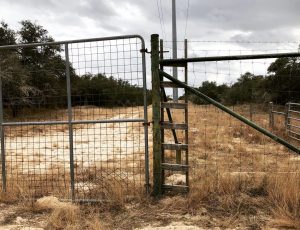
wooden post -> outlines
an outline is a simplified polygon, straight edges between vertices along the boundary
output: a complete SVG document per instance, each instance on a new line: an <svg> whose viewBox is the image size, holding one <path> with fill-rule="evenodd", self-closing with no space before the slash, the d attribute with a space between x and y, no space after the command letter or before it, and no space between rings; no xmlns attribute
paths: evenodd
<svg viewBox="0 0 300 230"><path fill-rule="evenodd" d="M160 87L159 64L159 34L151 34L151 60L152 82L152 103L153 125L153 196L160 196L162 192L162 169L161 165L162 161L161 134L161 126L160 121L161 117L160 104L161 100Z"/></svg>
<svg viewBox="0 0 300 230"><path fill-rule="evenodd" d="M250 102L249 106L249 110L250 120L253 121L253 106L251 102Z"/></svg>
<svg viewBox="0 0 300 230"><path fill-rule="evenodd" d="M288 134L289 136L290 134L290 114L289 116L290 110L290 102L288 102L287 104L286 102L285 111L285 125L286 131Z"/></svg>
<svg viewBox="0 0 300 230"><path fill-rule="evenodd" d="M273 106L273 102L269 102L269 126L272 130L274 127L274 119Z"/></svg>

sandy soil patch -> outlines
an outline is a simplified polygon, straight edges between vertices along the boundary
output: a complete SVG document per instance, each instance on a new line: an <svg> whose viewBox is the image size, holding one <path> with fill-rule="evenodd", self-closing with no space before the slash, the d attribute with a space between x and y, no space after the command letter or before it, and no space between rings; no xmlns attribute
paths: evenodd
<svg viewBox="0 0 300 230"><path fill-rule="evenodd" d="M134 153L143 151L144 135L143 127L141 123L113 123L111 124L91 124L87 125L83 128L77 128L74 124L74 165L80 167L89 167L96 164L96 162L120 160L126 158L131 157ZM30 135L21 137L12 137L6 139L6 150L8 166L14 171L18 171L22 170L22 173L33 173L37 171L42 174L54 168L62 167L69 170L69 163L70 158L69 153L69 137L66 129L53 134L45 132L41 134ZM139 118L139 114L133 116L119 115L110 119L131 119Z"/></svg>

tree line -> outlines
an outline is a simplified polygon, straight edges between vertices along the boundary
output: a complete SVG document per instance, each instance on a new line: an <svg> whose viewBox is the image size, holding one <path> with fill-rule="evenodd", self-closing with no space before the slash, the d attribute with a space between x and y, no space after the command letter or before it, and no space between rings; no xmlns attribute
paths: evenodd
<svg viewBox="0 0 300 230"><path fill-rule="evenodd" d="M35 47L23 47L11 49L0 49L0 71L2 82L3 103L5 107L13 116L17 116L24 107L41 107L50 108L65 107L67 103L66 94L66 62L61 53L65 50L59 45L46 45ZM72 87L72 105L118 106L134 106L143 104L143 89L124 80L114 78L114 76L107 76L101 73L95 74L87 73L80 77L70 63L70 75ZM49 35L48 31L41 26L28 20L20 21L21 28L16 31L10 28L6 22L0 22L0 46L20 44L21 43L39 43L52 42L55 40Z"/></svg>
<svg viewBox="0 0 300 230"><path fill-rule="evenodd" d="M229 105L248 103L266 103L272 101L278 104L284 104L290 101L295 102L300 102L300 59L295 57L285 57L283 58L279 58L272 62L268 68L266 76L259 75L255 75L249 72L247 72L239 77L235 83L231 85L226 84L218 85L214 82L208 81L204 81L201 86L197 89L201 92L221 103ZM188 95L189 100L190 100L197 104L205 104L206 102L193 95Z"/></svg>

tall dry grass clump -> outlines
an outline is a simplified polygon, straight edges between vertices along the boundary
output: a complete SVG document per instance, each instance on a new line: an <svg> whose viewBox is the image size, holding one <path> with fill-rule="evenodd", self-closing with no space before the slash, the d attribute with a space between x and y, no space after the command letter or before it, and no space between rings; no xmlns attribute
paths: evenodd
<svg viewBox="0 0 300 230"><path fill-rule="evenodd" d="M266 194L265 190L266 182L264 178L260 178L259 180L254 180L250 178L240 178L235 176L227 175L215 175L219 178L204 178L200 181L191 186L191 190L188 199L189 207L190 211L195 211L201 207L205 207L212 212L219 213L223 215L239 215L256 214L256 208L261 208L266 205L265 198Z"/></svg>
<svg viewBox="0 0 300 230"><path fill-rule="evenodd" d="M46 228L47 229L52 229L59 230L57 229L75 230L79 229L94 230L101 230L108 229L107 225L103 224L100 219L96 209L94 212L90 212L86 213L85 207L81 207L72 203L59 201L56 197L48 196L49 197L44 197L37 200L35 204L35 209L40 211L43 210L50 210L51 212L48 218L48 222Z"/></svg>
<svg viewBox="0 0 300 230"><path fill-rule="evenodd" d="M282 175L278 175L270 178L267 188L269 202L272 206L272 212L274 216L274 225L280 227L284 227L290 229L300 229L300 186L299 173L291 173L293 174Z"/></svg>
<svg viewBox="0 0 300 230"><path fill-rule="evenodd" d="M271 227L290 229L300 229L300 186L299 173L276 174L272 175L267 175L255 178L247 177L237 177L229 174L217 175L219 178L203 178L197 182L193 181L190 192L187 198L188 208L188 212L192 214L197 214L203 207L212 215L218 218L222 219L226 217L228 221L222 222L220 226L228 228L235 227L237 223L234 220L248 219L252 216L259 216L269 220ZM257 219L257 226L260 226L266 220L261 220Z"/></svg>

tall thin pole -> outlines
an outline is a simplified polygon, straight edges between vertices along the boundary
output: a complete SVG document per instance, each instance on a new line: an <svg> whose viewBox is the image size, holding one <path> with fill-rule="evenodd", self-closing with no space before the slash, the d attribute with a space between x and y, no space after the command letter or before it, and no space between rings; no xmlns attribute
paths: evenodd
<svg viewBox="0 0 300 230"><path fill-rule="evenodd" d="M69 52L68 43L65 43L65 48L66 68L66 76L67 90L67 94L68 114L68 118L69 138L69 143L70 163L70 176L71 196L73 202L75 199L75 184L74 165L74 156L73 141L74 143L73 136L73 130L72 119L73 119L72 115L72 111L71 92L70 66L69 57Z"/></svg>
<svg viewBox="0 0 300 230"><path fill-rule="evenodd" d="M159 36L156 34L151 34L151 61L152 83L152 108L153 130L153 196L160 196L162 192L161 190L162 186L162 170L161 165L162 161L161 134L161 112L160 107L161 99L160 86L159 65Z"/></svg>
<svg viewBox="0 0 300 230"><path fill-rule="evenodd" d="M3 123L3 106L2 89L2 84L1 67L0 70L0 137L1 141L0 146L1 144L1 150L0 159L2 171L2 191L5 192L6 192L6 169L5 144L5 139Z"/></svg>
<svg viewBox="0 0 300 230"><path fill-rule="evenodd" d="M172 0L172 32L173 50L173 59L177 59L177 38L176 21L176 0ZM177 88L173 88L173 99L174 101L178 101L178 90ZM178 78L178 74L177 67L173 67L173 77L177 79Z"/></svg>

